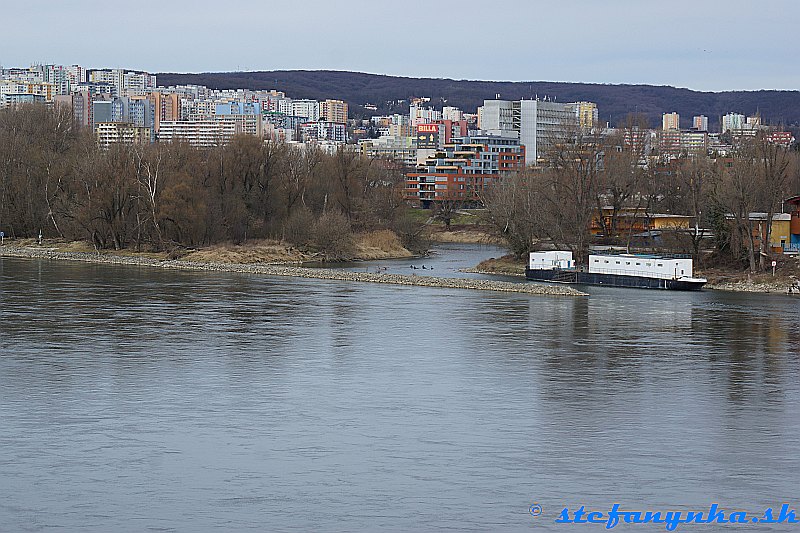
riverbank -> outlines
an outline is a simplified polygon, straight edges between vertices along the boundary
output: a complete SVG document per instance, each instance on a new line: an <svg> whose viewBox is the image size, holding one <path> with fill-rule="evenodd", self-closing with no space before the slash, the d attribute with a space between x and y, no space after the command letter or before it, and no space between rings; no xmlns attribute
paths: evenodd
<svg viewBox="0 0 800 533"><path fill-rule="evenodd" d="M554 296L584 296L584 293L567 286L456 278L443 278L382 273L355 272L335 269L310 268L298 266L254 263L240 263L165 259L134 255L101 254L75 251L67 252L46 248L5 245L0 247L0 256L6 257L84 262L88 263L109 264L188 270L217 271L330 280L362 282L415 286L495 291Z"/></svg>
<svg viewBox="0 0 800 533"><path fill-rule="evenodd" d="M502 245L503 241L493 236L485 230L471 226L453 226L449 229L442 227L430 227L424 235L429 241L437 243L479 244L486 245Z"/></svg>
<svg viewBox="0 0 800 533"><path fill-rule="evenodd" d="M80 241L44 240L43 247L60 252L82 252L102 255L133 256L165 260L169 259L202 262L237 263L299 264L324 260L323 255L299 248L278 240L262 239L250 239L244 243L238 244L227 242L194 249L188 248L176 248L170 251L148 252L130 248L119 250L95 250L89 242ZM417 255L403 247L399 237L391 230L377 230L354 234L352 257L348 260L361 261L413 258ZM35 248L39 247L35 239L22 239L15 241L6 241L8 245Z"/></svg>

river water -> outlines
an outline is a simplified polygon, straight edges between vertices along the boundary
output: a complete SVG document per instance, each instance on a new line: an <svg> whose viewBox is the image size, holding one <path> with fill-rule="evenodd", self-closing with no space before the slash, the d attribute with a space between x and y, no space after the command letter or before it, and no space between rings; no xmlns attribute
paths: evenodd
<svg viewBox="0 0 800 533"><path fill-rule="evenodd" d="M586 298L548 297L485 292L0 258L0 531L547 531L571 528L553 523L562 507L606 510L616 501L631 509L707 509L711 503L755 512L787 501L800 508L800 301L786 296L745 295L715 292L683 293L594 287ZM442 274L445 262L468 262L497 253L494 249L452 248L422 262ZM747 526L750 531L797 531L797 525ZM663 531L663 526L618 526L622 531ZM528 512L534 502L544 509L538 518ZM600 531L602 525L571 526Z"/></svg>

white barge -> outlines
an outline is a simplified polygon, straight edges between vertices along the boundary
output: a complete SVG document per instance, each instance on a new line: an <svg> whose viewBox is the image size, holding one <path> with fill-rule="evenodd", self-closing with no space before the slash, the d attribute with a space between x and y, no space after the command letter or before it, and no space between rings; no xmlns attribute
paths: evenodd
<svg viewBox="0 0 800 533"><path fill-rule="evenodd" d="M675 290L699 290L708 280L693 277L691 257L666 254L590 254L588 267L577 267L570 251L547 251L545 252L531 252L526 270L526 276L528 280L578 284Z"/></svg>

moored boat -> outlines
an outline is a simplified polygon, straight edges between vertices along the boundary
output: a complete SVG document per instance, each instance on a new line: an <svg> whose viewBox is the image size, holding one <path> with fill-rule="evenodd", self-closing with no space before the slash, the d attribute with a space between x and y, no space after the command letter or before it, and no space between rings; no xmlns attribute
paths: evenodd
<svg viewBox="0 0 800 533"><path fill-rule="evenodd" d="M692 271L692 259L686 256L663 254L590 254L588 267L577 267L570 251L530 252L526 274L527 280L576 284L674 290L699 290L708 281L704 278L694 278Z"/></svg>

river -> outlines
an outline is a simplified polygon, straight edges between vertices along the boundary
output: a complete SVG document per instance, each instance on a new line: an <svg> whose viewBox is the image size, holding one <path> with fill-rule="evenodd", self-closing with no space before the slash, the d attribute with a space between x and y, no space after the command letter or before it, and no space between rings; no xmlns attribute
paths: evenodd
<svg viewBox="0 0 800 533"><path fill-rule="evenodd" d="M570 298L257 276L0 258L0 531L545 531L565 529L553 522L563 507L607 510L615 501L630 509L706 509L712 503L756 512L788 501L800 508L800 301L787 297L714 292L685 293L589 287L590 297ZM493 248L445 247L438 256L416 260L440 275L497 254ZM749 526L749 531L795 531L797 525ZM630 526L619 530L663 531L663 526ZM409 261L390 263L392 269L411 269ZM528 508L540 504L543 514L534 518Z"/></svg>

